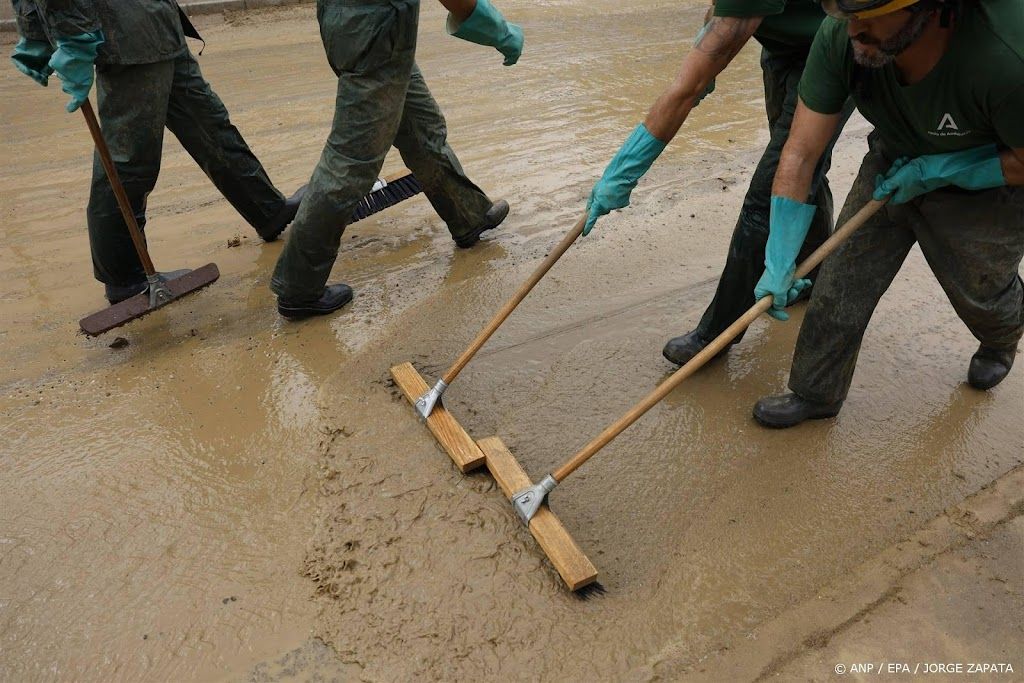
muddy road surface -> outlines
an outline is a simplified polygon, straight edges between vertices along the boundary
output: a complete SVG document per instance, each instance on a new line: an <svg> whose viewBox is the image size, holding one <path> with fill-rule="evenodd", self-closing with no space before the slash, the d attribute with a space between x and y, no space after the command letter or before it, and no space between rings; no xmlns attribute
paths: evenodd
<svg viewBox="0 0 1024 683"><path fill-rule="evenodd" d="M866 337L852 393L840 417L779 433L758 428L749 415L757 397L783 390L802 309L786 324L761 319L728 355L688 381L557 490L551 504L600 571L608 594L585 602L572 598L486 475L460 475L388 380L387 367L410 359L429 378L437 377L580 213L593 180L675 71L704 13L699 2L511 2L501 7L527 29L526 53L516 68L503 68L499 54L444 36L441 7L423 6L418 63L448 119L452 143L473 180L514 207L506 224L471 251L458 251L422 196L350 227L333 275L356 288L355 302L338 315L293 325L278 318L267 282L281 244L263 245L168 134L161 180L150 199L149 244L160 270L217 262L223 278L209 289L97 340L76 335L78 318L103 306L102 289L91 277L83 214L90 170L90 140L79 115L65 115L58 87L40 88L9 67L0 73L0 216L0 350L0 678L14 680L416 679L637 680L684 677L749 638L754 631L1022 462L1024 375L1017 371L992 393L975 393L964 382L974 344L916 250L883 300ZM747 48L634 194L633 208L606 218L563 259L449 390L445 402L474 437L500 435L534 479L544 475L665 378L672 368L659 354L666 339L690 330L710 299L751 169L766 138L757 49ZM312 6L202 18L198 25L209 43L199 63L255 151L286 194L308 179L332 119L334 81L323 56ZM863 152L867 124L855 118L838 148L831 178L840 204Z"/></svg>

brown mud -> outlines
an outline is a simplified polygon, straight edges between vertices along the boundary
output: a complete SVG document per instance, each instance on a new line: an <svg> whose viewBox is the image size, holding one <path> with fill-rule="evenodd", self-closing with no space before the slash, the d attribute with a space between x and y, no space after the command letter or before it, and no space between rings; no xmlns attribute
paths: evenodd
<svg viewBox="0 0 1024 683"><path fill-rule="evenodd" d="M785 432L759 430L749 415L757 397L783 389L801 310L788 325L762 319L727 357L691 379L558 489L552 506L600 570L609 594L583 603L567 593L488 477L460 475L387 380L388 366L410 359L431 379L438 375L579 214L594 178L673 73L703 13L701 5L645 1L635 3L508 3L501 8L527 27L527 52L519 66L503 69L498 54L445 37L441 9L424 5L418 61L449 121L452 143L476 183L514 206L507 223L473 251L458 251L422 196L350 227L334 274L356 288L354 304L336 316L293 325L279 320L266 284L280 245L262 245L169 135L161 180L150 199L149 243L159 269L217 262L224 276L215 286L98 340L76 336L77 319L104 303L89 266L82 209L87 199L90 143L81 118L65 114L58 87L39 88L11 69L0 72L0 86L14 95L0 104L0 319L0 487L0 678L21 679L496 679L671 679L726 649L1021 462L1023 382L1019 373L987 395L963 384L973 343L916 251L881 304L866 338L852 394L840 418ZM632 405L672 369L659 355L664 340L691 328L710 299L747 180L765 136L756 49L746 49L635 193L633 208L607 218L563 259L448 391L446 402L474 437L500 435L534 478L540 477ZM199 62L253 148L285 192L305 181L317 158L333 112L333 86L310 7L203 18L200 27L209 44ZM850 124L831 173L839 205L863 151L866 123Z"/></svg>

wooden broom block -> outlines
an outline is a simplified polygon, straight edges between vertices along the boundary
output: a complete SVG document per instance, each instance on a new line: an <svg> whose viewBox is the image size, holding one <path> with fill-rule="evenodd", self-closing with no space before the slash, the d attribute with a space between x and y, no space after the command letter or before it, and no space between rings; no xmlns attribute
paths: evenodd
<svg viewBox="0 0 1024 683"><path fill-rule="evenodd" d="M465 473L477 468L485 463L485 457L478 446L456 420L439 402L426 421L427 426L460 470ZM411 363L406 362L390 368L391 376L413 406L418 398L428 391L429 387Z"/></svg>
<svg viewBox="0 0 1024 683"><path fill-rule="evenodd" d="M530 521L529 530L570 589L574 591L596 581L598 574L597 570L569 534L548 506L544 504ZM478 445L486 456L488 468L509 500L515 493L533 484L528 476L498 436L479 440Z"/></svg>

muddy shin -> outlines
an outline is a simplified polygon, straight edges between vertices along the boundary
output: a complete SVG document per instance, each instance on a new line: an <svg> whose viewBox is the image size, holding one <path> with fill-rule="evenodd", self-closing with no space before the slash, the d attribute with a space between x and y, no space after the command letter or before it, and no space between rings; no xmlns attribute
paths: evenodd
<svg viewBox="0 0 1024 683"><path fill-rule="evenodd" d="M623 431L630 426L681 383L714 357L773 304L770 294L759 301L700 352L663 382L653 391L618 420L610 425L589 443L557 469L536 484L520 489L512 496L511 501L517 515L525 524L529 524L554 488ZM795 279L802 278L810 272L884 205L884 201L873 200L866 205L807 258L796 270Z"/></svg>
<svg viewBox="0 0 1024 683"><path fill-rule="evenodd" d="M152 311L213 283L219 278L219 271L216 265L211 263L173 279L167 280L157 273L150 257L126 193L121 183L109 150L89 100L82 104L81 109L132 240L147 277L147 290L80 320L80 327L85 334L95 336L143 316Z"/></svg>

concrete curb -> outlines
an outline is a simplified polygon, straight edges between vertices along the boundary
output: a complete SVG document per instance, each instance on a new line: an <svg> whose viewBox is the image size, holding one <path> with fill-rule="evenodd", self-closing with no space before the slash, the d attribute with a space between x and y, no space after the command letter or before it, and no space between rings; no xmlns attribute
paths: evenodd
<svg viewBox="0 0 1024 683"><path fill-rule="evenodd" d="M1001 524L1024 513L1024 466L1018 466L939 516L905 539L858 566L820 591L818 595L784 612L777 617L755 628L747 638L731 647L721 649L695 665L687 665L685 657L676 658L671 651L663 652L659 661L648 667L641 678L665 680L681 679L710 683L722 680L760 681L778 676L787 664L805 652L823 647L839 632L891 597L904 577L924 567L941 555L964 545L975 538L984 536Z"/></svg>
<svg viewBox="0 0 1024 683"><path fill-rule="evenodd" d="M315 0L197 0L191 1L183 0L178 2L190 17L208 14L214 14L229 11L251 10L272 7L313 3ZM15 32L17 28L15 19L11 18L0 19L0 33Z"/></svg>

